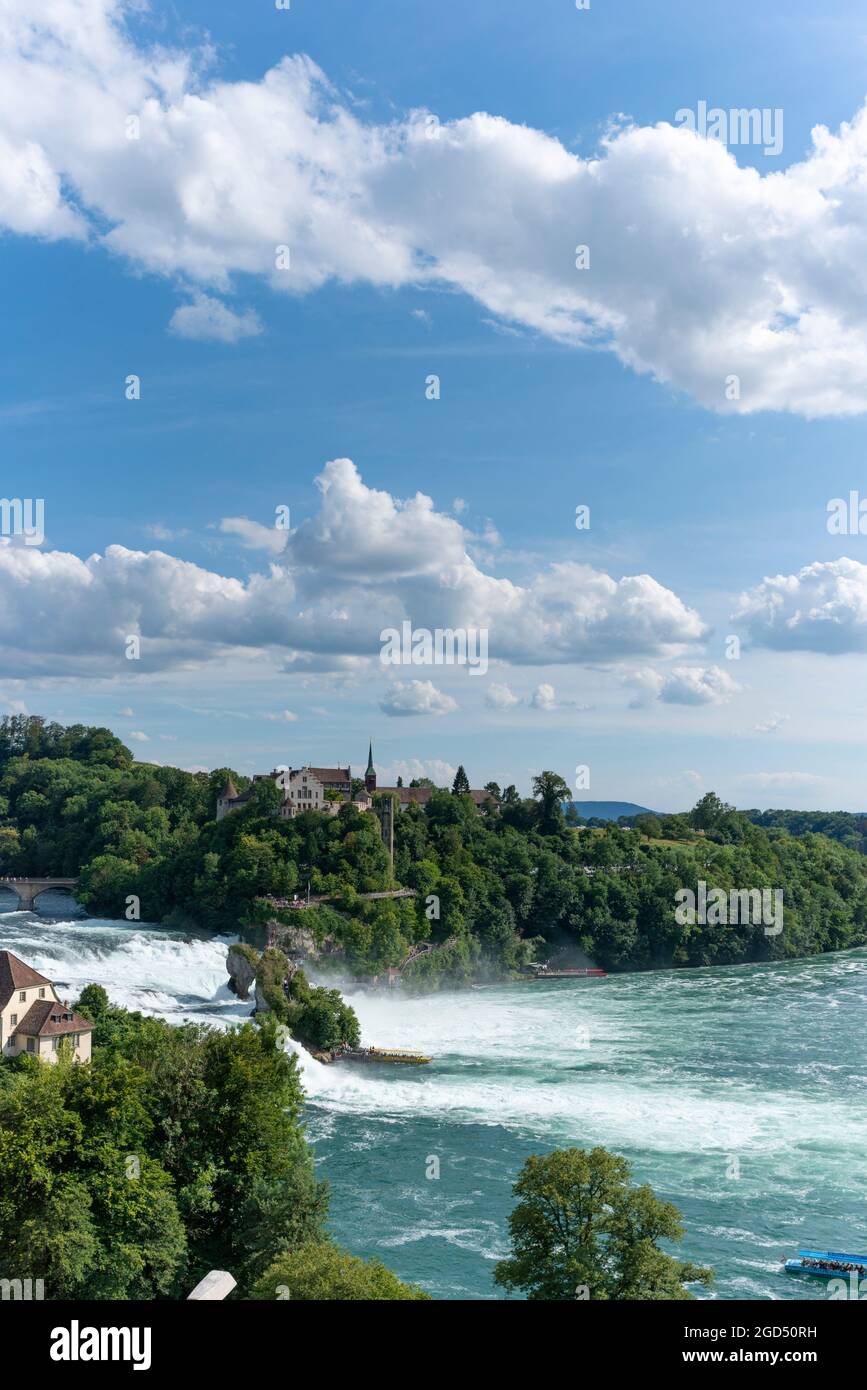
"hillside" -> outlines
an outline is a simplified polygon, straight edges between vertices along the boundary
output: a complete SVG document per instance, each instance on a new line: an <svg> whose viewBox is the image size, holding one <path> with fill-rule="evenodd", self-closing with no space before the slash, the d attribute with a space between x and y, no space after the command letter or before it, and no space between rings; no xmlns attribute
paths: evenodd
<svg viewBox="0 0 867 1390"><path fill-rule="evenodd" d="M636 816L642 814L657 814L647 808L631 802L611 801L576 801L572 800L571 804L579 816L584 820L597 819L609 821L616 821L622 816Z"/></svg>
<svg viewBox="0 0 867 1390"><path fill-rule="evenodd" d="M0 873L79 875L78 897L88 910L108 917L196 925L216 931L255 929L264 919L262 896L288 897L298 890L332 896L332 905L304 911L304 922L318 937L330 939L331 958L343 973L368 978L402 963L423 940L441 946L413 963L408 982L426 988L509 976L534 958L576 946L611 971L788 958L867 944L867 859L826 836L764 829L708 793L688 815L648 816L637 830L609 822L587 834L567 824L562 808L562 781L552 771L539 774L536 799L512 798L479 811L470 797L439 790L396 817L393 879L377 816L346 803L334 818L312 810L287 821L274 817L274 784L265 780L244 810L214 820L215 795L228 770L205 774L135 763L128 749L106 730L51 726L29 716L0 720ZM754 924L680 923L675 916L679 893L707 887L783 894L785 929L771 936ZM372 902L359 895L389 888L395 882L415 890L416 897Z"/></svg>

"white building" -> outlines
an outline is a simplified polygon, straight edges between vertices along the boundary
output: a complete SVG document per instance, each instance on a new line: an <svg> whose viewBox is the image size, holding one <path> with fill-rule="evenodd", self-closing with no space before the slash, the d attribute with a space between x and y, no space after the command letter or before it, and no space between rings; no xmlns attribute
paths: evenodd
<svg viewBox="0 0 867 1390"><path fill-rule="evenodd" d="M50 1063L57 1062L61 1042L66 1038L71 1042L74 1061L89 1062L91 1057L91 1035L94 1025L60 1000L52 982L34 970L11 952L4 950L0 952L0 1054L10 1057L26 1052Z"/></svg>

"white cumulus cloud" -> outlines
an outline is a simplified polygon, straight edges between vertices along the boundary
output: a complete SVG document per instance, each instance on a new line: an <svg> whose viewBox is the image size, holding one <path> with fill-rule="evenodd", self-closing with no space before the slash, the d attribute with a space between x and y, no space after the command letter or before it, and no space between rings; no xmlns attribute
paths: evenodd
<svg viewBox="0 0 867 1390"><path fill-rule="evenodd" d="M698 614L649 575L613 577L585 565L554 563L520 583L490 574L469 555L470 535L455 517L437 511L431 499L420 492L405 500L367 486L350 459L328 462L319 477L320 508L290 533L239 518L225 519L223 529L256 544L286 543L262 571L240 581L156 550L136 551L117 544L85 559L63 552L0 543L0 643L9 644L24 672L64 675L80 672L133 675L221 656L232 649L275 649L287 671L354 670L380 657L382 631L408 621L416 627L487 632L489 658L520 665L548 665L676 656L700 640L707 630ZM125 641L131 633L141 638L141 661L134 668L125 658Z"/></svg>
<svg viewBox="0 0 867 1390"><path fill-rule="evenodd" d="M244 517L229 517L221 519L219 528L223 533L236 535L243 546L248 549L261 550L274 554L279 554L285 549L288 532L275 526L267 526Z"/></svg>
<svg viewBox="0 0 867 1390"><path fill-rule="evenodd" d="M256 336L262 332L262 324L255 311L249 310L239 313L229 308L223 301L203 293L197 293L189 303L178 307L173 313L169 323L170 331L181 337L205 341L216 341L231 344L245 337Z"/></svg>
<svg viewBox="0 0 867 1390"><path fill-rule="evenodd" d="M530 700L531 708L544 711L551 711L557 708L555 689L550 683L541 683L536 688Z"/></svg>
<svg viewBox="0 0 867 1390"><path fill-rule="evenodd" d="M390 716L444 715L451 712L459 706L453 698L437 689L432 681L412 680L407 682L395 681L380 702L381 711Z"/></svg>
<svg viewBox="0 0 867 1390"><path fill-rule="evenodd" d="M519 703L519 697L515 695L507 684L493 682L489 686L485 698L485 703L490 707L496 709L507 709Z"/></svg>
<svg viewBox="0 0 867 1390"><path fill-rule="evenodd" d="M625 682L634 689L635 694L631 704L635 706L657 700L666 703L688 705L721 705L733 697L741 688L723 668L715 665L707 667L676 666L667 672L646 668L630 673Z"/></svg>
<svg viewBox="0 0 867 1390"><path fill-rule="evenodd" d="M742 595L733 619L745 625L755 645L778 650L803 650L834 654L867 651L867 564L843 557L833 561L813 563L804 567L796 574L767 577L756 587Z"/></svg>
<svg viewBox="0 0 867 1390"><path fill-rule="evenodd" d="M121 0L57 0L47 9L28 0L5 0L0 21L0 223L25 236L86 238L144 270L172 277L202 295L176 312L174 328L227 341L258 329L258 320L212 297L231 292L233 277L256 274L278 291L307 294L329 280L387 286L445 285L470 295L497 326L534 331L567 344L600 348L719 411L787 410L810 416L859 413L867 409L867 107L834 131L818 124L802 160L770 174L737 163L736 153L668 121L644 127L618 122L589 157L580 157L547 133L478 111L438 125L434 139L424 110L382 125L362 118L308 57L286 57L258 77L228 82L213 71L213 49L204 41L183 51L133 40L124 21L141 7ZM589 268L575 268L577 240L589 247Z"/></svg>

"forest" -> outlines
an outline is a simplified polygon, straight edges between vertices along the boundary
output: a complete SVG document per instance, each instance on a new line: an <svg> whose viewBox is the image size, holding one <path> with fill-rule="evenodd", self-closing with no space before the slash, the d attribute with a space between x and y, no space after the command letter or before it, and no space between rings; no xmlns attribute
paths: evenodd
<svg viewBox="0 0 867 1390"><path fill-rule="evenodd" d="M375 815L345 803L333 817L312 810L287 821L274 816L280 793L270 780L261 781L249 806L216 822L215 800L231 768L197 773L140 762L109 730L46 723L35 716L10 716L0 721L0 873L79 876L79 902L94 915L252 934L269 913L262 899L308 892L331 895L332 902L304 912L304 923L344 972L364 979L401 963L422 940L440 947L412 964L411 983L421 989L510 976L534 959L545 960L579 948L610 972L787 958L867 943L867 859L828 834L761 825L709 793L683 815L637 817L632 825L583 826L563 811L570 790L556 772L539 773L529 798L496 796L480 810L459 790L444 789L396 816L393 874ZM752 925L679 924L675 918L676 893L703 882L712 887L783 890L786 928L774 939ZM371 903L359 895L398 885L416 889L416 898ZM247 781L232 771L239 789Z"/></svg>
<svg viewBox="0 0 867 1390"><path fill-rule="evenodd" d="M178 1027L112 1006L100 985L88 985L75 1007L95 1024L91 1065L77 1066L64 1051L54 1066L27 1055L0 1059L0 1279L40 1279L48 1299L140 1300L184 1298L209 1269L230 1269L241 1297L273 1299L290 1263L296 1298L421 1299L427 1295L403 1283L376 1261L366 1262L336 1249L326 1235L328 1185L317 1178L301 1117L303 1098L296 1061L280 1044L274 1020L222 1030L191 1024Z"/></svg>

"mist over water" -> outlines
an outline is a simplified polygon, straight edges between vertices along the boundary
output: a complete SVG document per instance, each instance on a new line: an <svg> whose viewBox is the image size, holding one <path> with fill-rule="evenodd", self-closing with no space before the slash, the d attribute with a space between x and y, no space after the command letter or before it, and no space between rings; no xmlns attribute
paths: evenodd
<svg viewBox="0 0 867 1390"><path fill-rule="evenodd" d="M417 998L349 991L366 1043L417 1048L435 1059L425 1068L323 1066L297 1048L308 1101L308 1124L323 1174L332 1184L331 1227L342 1244L362 1255L377 1255L404 1277L421 1283L438 1298L493 1298L492 1263L506 1252L512 1182L527 1155L569 1144L610 1146L633 1162L635 1176L678 1205L688 1229L681 1253L716 1269L715 1298L827 1298L824 1283L782 1275L778 1261L801 1245L856 1250L867 1247L864 1158L867 1140L867 949L789 963L611 977L605 980L532 982ZM231 940L137 924L6 911L0 901L0 948L10 948L52 979L70 1000L91 980L103 984L115 1002L178 1022L191 1018L227 1026L248 1016L251 1008L228 991L224 957ZM439 1160L439 1179L428 1179L433 1156Z"/></svg>

